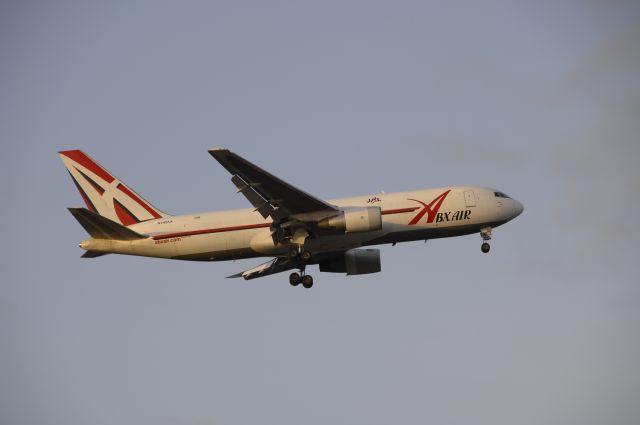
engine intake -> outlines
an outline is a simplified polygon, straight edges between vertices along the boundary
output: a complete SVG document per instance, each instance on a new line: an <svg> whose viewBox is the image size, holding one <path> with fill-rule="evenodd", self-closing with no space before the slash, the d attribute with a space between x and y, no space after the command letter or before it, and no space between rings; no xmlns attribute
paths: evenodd
<svg viewBox="0 0 640 425"><path fill-rule="evenodd" d="M347 232L363 232L380 230L382 227L382 216L380 207L368 206L370 207L350 207L342 209L338 214L324 219L318 222L318 227L326 229L330 229L341 230Z"/></svg>

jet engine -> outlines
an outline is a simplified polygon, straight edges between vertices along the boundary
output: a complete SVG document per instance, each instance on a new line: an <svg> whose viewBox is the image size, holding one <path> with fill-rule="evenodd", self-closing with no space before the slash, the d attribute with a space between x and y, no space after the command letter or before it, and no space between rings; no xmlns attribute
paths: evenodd
<svg viewBox="0 0 640 425"><path fill-rule="evenodd" d="M336 215L325 218L318 222L318 227L325 229L330 229L341 230L347 232L363 232L380 230L382 227L382 219L380 207L371 207L352 207L344 208Z"/></svg>
<svg viewBox="0 0 640 425"><path fill-rule="evenodd" d="M380 250L376 249L353 249L345 252L342 256L319 263L320 272L346 273L348 275L357 275L381 272Z"/></svg>

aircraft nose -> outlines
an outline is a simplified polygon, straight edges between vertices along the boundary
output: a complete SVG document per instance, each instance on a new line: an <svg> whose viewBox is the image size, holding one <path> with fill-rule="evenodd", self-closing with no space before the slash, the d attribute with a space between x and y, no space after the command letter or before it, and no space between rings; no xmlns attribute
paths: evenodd
<svg viewBox="0 0 640 425"><path fill-rule="evenodd" d="M518 216L523 212L524 208L523 204L520 202L514 199L513 206L513 208L514 218Z"/></svg>

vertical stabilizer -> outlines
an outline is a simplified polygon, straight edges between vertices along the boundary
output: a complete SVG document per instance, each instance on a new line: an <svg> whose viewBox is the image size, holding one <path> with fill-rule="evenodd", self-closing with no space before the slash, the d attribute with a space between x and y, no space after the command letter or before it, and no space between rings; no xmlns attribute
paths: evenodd
<svg viewBox="0 0 640 425"><path fill-rule="evenodd" d="M153 219L158 219L168 215L157 209L112 174L83 152L78 149L58 152L63 162L89 210L122 225L126 226Z"/></svg>

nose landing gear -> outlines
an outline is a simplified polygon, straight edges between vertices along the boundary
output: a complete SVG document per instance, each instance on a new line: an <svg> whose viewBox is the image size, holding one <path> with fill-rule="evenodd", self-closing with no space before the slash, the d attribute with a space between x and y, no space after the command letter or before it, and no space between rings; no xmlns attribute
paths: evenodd
<svg viewBox="0 0 640 425"><path fill-rule="evenodd" d="M485 227L480 230L480 234L483 240L483 242L481 246L481 251L484 253L488 253L490 250L490 246L488 242L487 241L491 240L492 232L492 228L490 227Z"/></svg>

